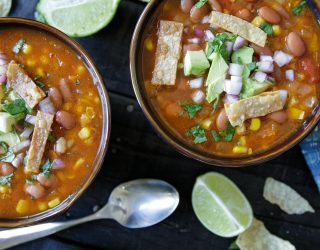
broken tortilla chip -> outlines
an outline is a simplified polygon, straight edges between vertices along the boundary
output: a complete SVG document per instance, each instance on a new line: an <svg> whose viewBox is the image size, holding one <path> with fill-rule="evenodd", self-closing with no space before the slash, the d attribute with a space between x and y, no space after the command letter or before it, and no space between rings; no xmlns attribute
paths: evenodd
<svg viewBox="0 0 320 250"><path fill-rule="evenodd" d="M264 225L264 223L254 218L250 227L246 231L239 235L236 241L237 246L242 250L296 250L295 246L288 241L282 239L272 234L268 231Z"/></svg>
<svg viewBox="0 0 320 250"><path fill-rule="evenodd" d="M233 103L227 103L223 106L225 106L226 113L230 122L233 127L237 126L241 126L245 120L252 118L260 117L276 111L282 110L285 104L282 99L279 91L274 91L272 92L265 92L259 95L237 101Z"/></svg>
<svg viewBox="0 0 320 250"><path fill-rule="evenodd" d="M265 46L267 39L267 35L263 30L244 20L234 16L215 11L212 11L210 21L211 24L216 25L232 33L240 36L251 42L260 46L263 47Z"/></svg>
<svg viewBox="0 0 320 250"><path fill-rule="evenodd" d="M277 205L284 211L289 214L302 214L308 212L314 213L315 211L308 202L293 189L287 185L270 177L266 179L263 193L263 197L268 201L273 204Z"/></svg>

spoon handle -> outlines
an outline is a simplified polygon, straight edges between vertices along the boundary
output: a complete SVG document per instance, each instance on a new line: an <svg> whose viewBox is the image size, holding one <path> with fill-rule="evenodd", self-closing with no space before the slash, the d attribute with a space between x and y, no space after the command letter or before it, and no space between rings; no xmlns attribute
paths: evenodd
<svg viewBox="0 0 320 250"><path fill-rule="evenodd" d="M26 242L44 237L53 234L57 232L79 224L94 220L101 218L98 214L93 214L82 218L69 221L65 222L56 222L40 224L32 226L25 227L0 231L0 249L4 249L18 245Z"/></svg>

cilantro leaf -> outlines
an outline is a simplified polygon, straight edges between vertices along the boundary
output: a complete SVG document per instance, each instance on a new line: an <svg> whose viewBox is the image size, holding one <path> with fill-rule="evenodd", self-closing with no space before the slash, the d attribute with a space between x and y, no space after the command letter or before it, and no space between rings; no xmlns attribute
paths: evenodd
<svg viewBox="0 0 320 250"><path fill-rule="evenodd" d="M53 143L57 140L56 136L51 133L48 135L48 140Z"/></svg>
<svg viewBox="0 0 320 250"><path fill-rule="evenodd" d="M271 24L267 23L264 23L259 27L269 35L273 35L273 28Z"/></svg>
<svg viewBox="0 0 320 250"><path fill-rule="evenodd" d="M4 176L0 176L0 184L1 186L8 185L6 186L10 187L13 175L15 174L11 173L10 175Z"/></svg>
<svg viewBox="0 0 320 250"><path fill-rule="evenodd" d="M230 245L228 249L229 250L238 250L239 248L237 244L236 245L236 241L233 241Z"/></svg>
<svg viewBox="0 0 320 250"><path fill-rule="evenodd" d="M301 14L301 13L305 8L307 4L307 1L305 0L301 1L300 2L300 3L294 7L292 9L292 14L296 16Z"/></svg>
<svg viewBox="0 0 320 250"><path fill-rule="evenodd" d="M29 110L26 105L25 101L22 99L17 99L12 102L10 102L6 104L2 105L2 109L11 115L16 115L22 113L28 113L29 111Z"/></svg>
<svg viewBox="0 0 320 250"><path fill-rule="evenodd" d="M199 144L207 141L207 139L205 131L200 125L195 125L195 126L189 129L188 128L187 135L189 136L193 136L194 138L194 144Z"/></svg>
<svg viewBox="0 0 320 250"><path fill-rule="evenodd" d="M76 79L75 83L76 85L80 85L81 81L78 79Z"/></svg>
<svg viewBox="0 0 320 250"><path fill-rule="evenodd" d="M225 141L227 142L231 142L235 133L235 128L231 126L233 125L230 124L230 122L228 122L228 125L226 130L219 132L219 135L223 137L224 137Z"/></svg>
<svg viewBox="0 0 320 250"><path fill-rule="evenodd" d="M44 176L48 178L49 177L51 173L51 169L52 165L50 160L49 159L40 167L42 174L43 172Z"/></svg>
<svg viewBox="0 0 320 250"><path fill-rule="evenodd" d="M212 137L214 140L216 142L220 141L220 137L218 133L214 130L213 130L210 132Z"/></svg>
<svg viewBox="0 0 320 250"><path fill-rule="evenodd" d="M230 33L226 32L223 33L221 33L217 34L215 38L208 41L208 45L207 56L209 57L212 53L217 52L221 54L221 55L227 63L229 60L229 53L225 44L226 41L234 41L236 37L236 36Z"/></svg>
<svg viewBox="0 0 320 250"><path fill-rule="evenodd" d="M0 144L3 149L4 149L5 153L1 154L0 157L0 161L4 162L8 162L10 163L14 160L15 156L15 155L12 150L5 142L0 142L2 144Z"/></svg>
<svg viewBox="0 0 320 250"><path fill-rule="evenodd" d="M23 39L20 39L15 45L12 50L15 54L18 54L21 50L25 44L27 42Z"/></svg>
<svg viewBox="0 0 320 250"><path fill-rule="evenodd" d="M195 5L196 8L200 9L202 7L206 4L208 0L199 0Z"/></svg>
<svg viewBox="0 0 320 250"><path fill-rule="evenodd" d="M190 119L194 118L194 117L198 111L200 111L202 109L202 105L196 104L189 104L185 106L184 109L188 114L190 118Z"/></svg>
<svg viewBox="0 0 320 250"><path fill-rule="evenodd" d="M33 77L35 78L33 79L36 84L37 85L42 88L45 87L45 82L44 84L41 80L41 76L35 76L37 77Z"/></svg>

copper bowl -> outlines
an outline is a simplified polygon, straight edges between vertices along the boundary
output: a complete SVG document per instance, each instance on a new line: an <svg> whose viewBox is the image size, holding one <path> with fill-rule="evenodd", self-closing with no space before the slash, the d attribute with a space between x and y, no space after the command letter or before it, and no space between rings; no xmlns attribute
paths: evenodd
<svg viewBox="0 0 320 250"><path fill-rule="evenodd" d="M55 37L65 44L79 56L85 64L89 71L90 71L98 91L102 107L103 122L102 131L102 135L100 141L100 145L97 152L92 171L79 189L72 194L57 206L49 210L29 216L10 218L0 218L0 227L11 227L24 226L37 223L44 220L48 220L63 213L72 206L75 202L85 191L93 181L100 169L102 165L109 141L111 125L111 113L109 99L106 89L104 85L104 81L93 61L86 51L75 41L60 31L52 27L42 23L32 20L20 18L0 18L0 26L2 27L6 26L11 27L25 27L41 31L41 32L46 33Z"/></svg>
<svg viewBox="0 0 320 250"><path fill-rule="evenodd" d="M130 66L132 82L135 94L142 109L147 118L161 137L178 151L183 154L189 157L211 165L226 167L236 167L247 166L261 163L272 159L290 149L296 145L310 133L320 120L320 107L319 103L310 116L302 125L298 131L285 140L265 151L249 156L242 156L226 157L205 152L190 145L180 138L170 128L157 113L148 99L144 83L142 72L142 50L144 33L149 23L152 21L157 10L162 1L160 0L151 0L151 2L147 5L138 22L134 32L131 44L130 57ZM316 9L314 9L318 20L320 20ZM314 5L310 7L316 8Z"/></svg>

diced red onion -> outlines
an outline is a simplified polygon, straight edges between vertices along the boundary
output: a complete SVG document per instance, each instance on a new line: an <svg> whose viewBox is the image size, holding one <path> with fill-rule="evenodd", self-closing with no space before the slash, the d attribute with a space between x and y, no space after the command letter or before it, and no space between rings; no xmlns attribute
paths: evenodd
<svg viewBox="0 0 320 250"><path fill-rule="evenodd" d="M26 122L30 124L35 125L36 121L36 116L30 115L28 114L25 119Z"/></svg>
<svg viewBox="0 0 320 250"><path fill-rule="evenodd" d="M285 53L282 51L275 51L274 56L273 58L276 63L277 63L279 67L281 67L289 63L290 63L293 58L293 56L289 54Z"/></svg>
<svg viewBox="0 0 320 250"><path fill-rule="evenodd" d="M8 80L7 79L6 75L0 75L0 83L4 83Z"/></svg>
<svg viewBox="0 0 320 250"><path fill-rule="evenodd" d="M285 75L286 75L286 79L290 81L294 81L294 70L290 69L291 70L286 70Z"/></svg>
<svg viewBox="0 0 320 250"><path fill-rule="evenodd" d="M210 18L211 20L210 16L204 16L201 22L204 24L205 23L210 23Z"/></svg>
<svg viewBox="0 0 320 250"><path fill-rule="evenodd" d="M33 131L33 128L25 128L24 130L20 135L20 137L25 139L29 138Z"/></svg>
<svg viewBox="0 0 320 250"><path fill-rule="evenodd" d="M227 51L228 51L229 55L232 53L233 49L233 47L234 43L230 41L226 41L225 43Z"/></svg>
<svg viewBox="0 0 320 250"><path fill-rule="evenodd" d="M242 84L242 77L240 76L231 76L231 81L234 82L241 82Z"/></svg>
<svg viewBox="0 0 320 250"><path fill-rule="evenodd" d="M43 112L48 113L54 115L56 112L54 105L49 97L48 97L44 99L39 103L39 110L41 110Z"/></svg>
<svg viewBox="0 0 320 250"><path fill-rule="evenodd" d="M235 76L241 76L243 72L244 68L244 66L239 64L234 63L230 63L229 66L229 74Z"/></svg>
<svg viewBox="0 0 320 250"><path fill-rule="evenodd" d="M223 100L224 103L233 103L239 100L239 96L235 95L232 95L226 94Z"/></svg>
<svg viewBox="0 0 320 250"><path fill-rule="evenodd" d="M234 95L239 95L241 91L242 87L242 81L234 80L225 80L224 87L227 94Z"/></svg>
<svg viewBox="0 0 320 250"><path fill-rule="evenodd" d="M288 95L288 91L286 90L280 90L278 91L283 102L283 104L284 106L287 100Z"/></svg>
<svg viewBox="0 0 320 250"><path fill-rule="evenodd" d="M19 153L23 151L27 150L30 145L30 140L25 140L25 141L18 143L12 147L12 151L15 153Z"/></svg>
<svg viewBox="0 0 320 250"><path fill-rule="evenodd" d="M208 41L211 39L214 39L215 37L213 33L209 30L205 30L204 32L205 36L205 40Z"/></svg>
<svg viewBox="0 0 320 250"><path fill-rule="evenodd" d="M192 100L196 103L202 103L205 97L205 94L202 92L204 91L198 90L196 91L192 94Z"/></svg>
<svg viewBox="0 0 320 250"><path fill-rule="evenodd" d="M263 83L267 78L267 74L263 72L259 71L254 74L254 78L260 83Z"/></svg>
<svg viewBox="0 0 320 250"><path fill-rule="evenodd" d="M271 61L272 63L273 59L272 56L268 55L260 55L260 61Z"/></svg>
<svg viewBox="0 0 320 250"><path fill-rule="evenodd" d="M262 62L258 62L257 65L259 70L266 73L272 73L274 70L274 65L272 61L260 61Z"/></svg>
<svg viewBox="0 0 320 250"><path fill-rule="evenodd" d="M17 155L12 162L12 165L16 168L20 167L22 165L24 156L25 154L23 153L21 153Z"/></svg>
<svg viewBox="0 0 320 250"><path fill-rule="evenodd" d="M198 38L192 38L188 39L188 41L189 43L198 44L200 43L200 39Z"/></svg>
<svg viewBox="0 0 320 250"><path fill-rule="evenodd" d="M54 170L63 169L65 168L65 164L63 160L59 158L54 160L53 159L52 165L52 169Z"/></svg>
<svg viewBox="0 0 320 250"><path fill-rule="evenodd" d="M202 29L198 27L197 26L194 30L194 32L195 36L199 38L203 38L205 34L203 30L204 29Z"/></svg>
<svg viewBox="0 0 320 250"><path fill-rule="evenodd" d="M197 88L201 88L203 84L204 78L202 77L200 78L189 80L189 84L190 88L197 89Z"/></svg>
<svg viewBox="0 0 320 250"><path fill-rule="evenodd" d="M235 41L233 46L233 50L237 50L241 48L245 45L246 41L245 39L240 36L237 36L236 40Z"/></svg>

